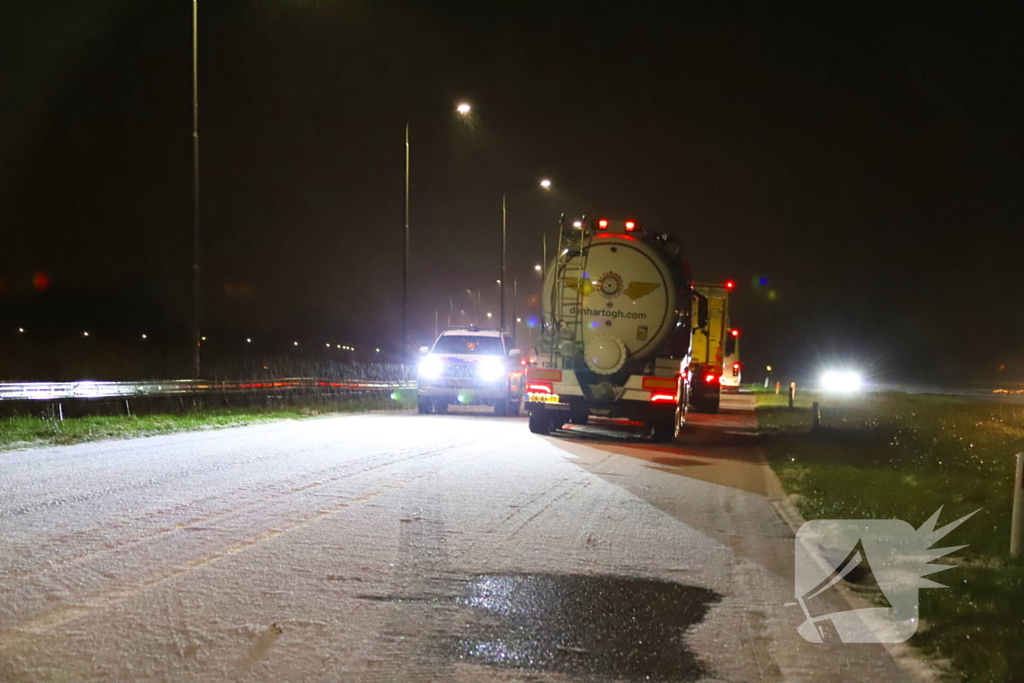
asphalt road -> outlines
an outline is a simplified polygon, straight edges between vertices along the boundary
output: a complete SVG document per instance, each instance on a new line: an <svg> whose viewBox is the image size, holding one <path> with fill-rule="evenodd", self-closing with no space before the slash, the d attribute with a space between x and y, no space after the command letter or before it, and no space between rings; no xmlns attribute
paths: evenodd
<svg viewBox="0 0 1024 683"><path fill-rule="evenodd" d="M803 616L793 601L793 533L777 512L777 485L759 453L750 397L732 397L720 416L694 416L687 434L671 445L657 445L624 431L582 426L551 438L530 435L524 420L477 415L359 415L0 454L0 680L301 680L574 681L578 680L873 681L913 680L881 645L808 644L795 631Z"/></svg>

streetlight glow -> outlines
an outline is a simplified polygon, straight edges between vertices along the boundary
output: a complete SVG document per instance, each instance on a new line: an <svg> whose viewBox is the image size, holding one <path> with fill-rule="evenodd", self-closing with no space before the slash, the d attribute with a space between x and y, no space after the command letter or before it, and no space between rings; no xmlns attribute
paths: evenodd
<svg viewBox="0 0 1024 683"><path fill-rule="evenodd" d="M88 331L84 331L83 334L84 337L88 337L89 336L89 332Z"/></svg>
<svg viewBox="0 0 1024 683"><path fill-rule="evenodd" d="M542 271L542 265L538 264L534 266L534 270L539 272Z"/></svg>
<svg viewBox="0 0 1024 683"><path fill-rule="evenodd" d="M141 337L143 340L147 339L147 334L143 333L141 336Z"/></svg>
<svg viewBox="0 0 1024 683"><path fill-rule="evenodd" d="M549 189L551 187L552 183L549 179L542 179L540 182L540 186L545 189Z"/></svg>
<svg viewBox="0 0 1024 683"><path fill-rule="evenodd" d="M471 106L467 103L461 103L456 108L457 112L464 115L467 114L471 111Z"/></svg>
<svg viewBox="0 0 1024 683"><path fill-rule="evenodd" d="M490 312L488 312L487 315L488 318L491 318L492 317L492 313Z"/></svg>
<svg viewBox="0 0 1024 683"><path fill-rule="evenodd" d="M251 338L246 338L246 343L250 343L252 342Z"/></svg>

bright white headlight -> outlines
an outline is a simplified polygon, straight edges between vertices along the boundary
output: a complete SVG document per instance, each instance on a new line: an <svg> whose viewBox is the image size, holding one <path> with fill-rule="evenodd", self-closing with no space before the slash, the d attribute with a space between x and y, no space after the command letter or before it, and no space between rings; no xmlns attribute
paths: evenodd
<svg viewBox="0 0 1024 683"><path fill-rule="evenodd" d="M494 381L500 379L504 376L506 371L503 359L496 357L486 357L479 363L478 370L480 378L486 381Z"/></svg>
<svg viewBox="0 0 1024 683"><path fill-rule="evenodd" d="M828 371L823 374L821 378L821 386L823 390L831 392L855 392L861 390L862 378L857 372L850 372Z"/></svg>
<svg viewBox="0 0 1024 683"><path fill-rule="evenodd" d="M443 363L437 356L428 356L419 363L418 373L421 378L428 379L435 379L440 376L443 370Z"/></svg>

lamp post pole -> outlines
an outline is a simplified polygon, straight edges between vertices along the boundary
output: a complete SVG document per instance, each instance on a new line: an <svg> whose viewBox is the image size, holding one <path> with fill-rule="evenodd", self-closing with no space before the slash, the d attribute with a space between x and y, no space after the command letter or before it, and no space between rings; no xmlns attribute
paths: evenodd
<svg viewBox="0 0 1024 683"><path fill-rule="evenodd" d="M410 237L410 120L406 120L404 131L404 225L402 238L403 244L402 283L401 342L400 340L402 360L409 358L409 323L408 319L409 303L408 287L409 283ZM466 103L461 103L456 107L455 111L464 117L470 113L472 107ZM440 113L435 111L426 113Z"/></svg>
<svg viewBox="0 0 1024 683"><path fill-rule="evenodd" d="M505 331L505 290L506 268L506 241L507 229L506 193L502 194L502 233L501 256L501 270L499 283L500 311L500 330Z"/></svg>
<svg viewBox="0 0 1024 683"><path fill-rule="evenodd" d="M410 123L408 120L405 125L404 164L404 220L403 243L402 280L401 342L401 357L404 361L408 356L408 289L409 267L410 231L410 150L409 135Z"/></svg>
<svg viewBox="0 0 1024 683"><path fill-rule="evenodd" d="M200 246L199 153L198 70L198 0L192 0L192 74L193 86L192 90L193 102L193 187L192 284L193 306L192 358L194 377L199 380L201 373L201 337Z"/></svg>

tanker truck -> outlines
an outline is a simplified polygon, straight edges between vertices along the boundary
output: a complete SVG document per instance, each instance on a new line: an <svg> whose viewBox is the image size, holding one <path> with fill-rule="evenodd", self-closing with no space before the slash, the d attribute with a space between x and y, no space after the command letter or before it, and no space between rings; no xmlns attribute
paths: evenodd
<svg viewBox="0 0 1024 683"><path fill-rule="evenodd" d="M671 235L648 232L637 221L601 219L590 222L577 220L571 227L562 222L557 256L547 265L542 292L543 326L534 364L526 369L526 404L531 432L545 435L568 424L586 424L590 417L622 418L647 424L655 441L671 441L685 421L691 379L689 371L694 296L681 242Z"/></svg>

